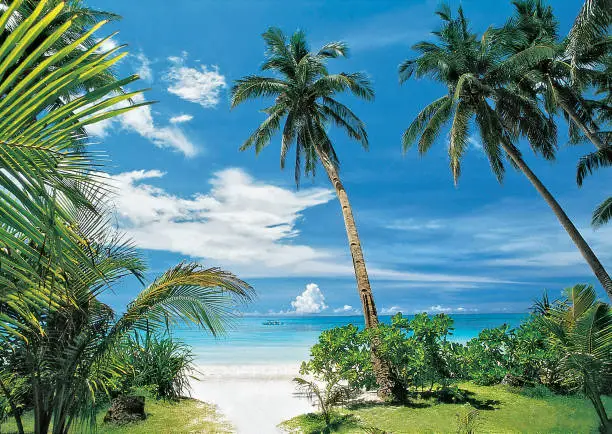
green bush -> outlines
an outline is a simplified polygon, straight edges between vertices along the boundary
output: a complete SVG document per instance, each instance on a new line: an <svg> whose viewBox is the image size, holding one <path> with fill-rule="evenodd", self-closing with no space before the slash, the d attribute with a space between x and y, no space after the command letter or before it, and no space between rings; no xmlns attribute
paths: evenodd
<svg viewBox="0 0 612 434"><path fill-rule="evenodd" d="M151 392L156 398L176 399L184 395L189 389L190 372L195 370L193 363L195 358L190 347L184 343L171 337L159 337L155 335L148 335L134 334L125 339L119 349L118 356L121 363L126 369L127 373L118 392L125 393L136 388L144 389Z"/></svg>

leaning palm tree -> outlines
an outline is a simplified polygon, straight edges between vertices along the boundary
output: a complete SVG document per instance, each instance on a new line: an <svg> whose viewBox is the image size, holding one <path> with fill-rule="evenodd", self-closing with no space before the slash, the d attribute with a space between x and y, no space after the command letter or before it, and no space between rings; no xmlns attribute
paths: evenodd
<svg viewBox="0 0 612 434"><path fill-rule="evenodd" d="M560 368L566 377L580 386L593 405L600 420L602 432L607 433L612 432L612 421L608 417L601 399L612 380L612 312L610 305L598 301L593 287L586 285L576 285L565 290L564 299L555 302L545 310L538 320L550 333L555 343L565 354L560 364Z"/></svg>
<svg viewBox="0 0 612 434"><path fill-rule="evenodd" d="M50 303L25 303L11 299L0 300L0 392L15 410L13 414L22 434L23 429L18 408L25 401L33 404L36 434L66 434L77 424L95 424L96 400L110 391L130 369L123 365L116 351L127 334L165 328L176 323L194 325L215 335L222 332L239 304L252 298L252 288L230 273L217 269L206 269L195 263L181 263L167 271L144 288L120 316L98 298L104 293L111 290L126 277L132 275L143 282L146 268L134 246L109 226L107 217L85 211L73 218L81 240L81 248L92 264L80 264L81 273L74 275L68 269L60 279L45 279L45 285L17 282L23 299L37 300L43 292ZM52 240L47 246L34 246L43 258L40 274L48 274L45 269L55 270ZM27 387L23 390L11 386L25 383ZM69 251L63 255L74 258Z"/></svg>
<svg viewBox="0 0 612 434"><path fill-rule="evenodd" d="M516 85L518 71L522 73L523 60L514 56L506 57L504 44L496 43L497 32L490 29L479 38L471 31L461 8L457 18L453 18L449 6L442 6L437 13L442 19L442 28L435 33L439 43L421 42L412 47L420 54L416 59L407 60L400 65L400 79L402 83L414 75L419 78L429 77L447 86L447 94L436 100L423 109L405 132L403 138L404 152L417 140L419 153L426 153L440 135L444 126L450 122L450 136L448 148L451 170L456 183L460 175L461 161L468 147L470 124L473 119L482 141L483 149L497 178L501 181L504 175L504 155L523 173L550 207L612 300L612 280L595 254L560 205L526 163L515 143L521 138L526 138L534 151L547 159L554 159L556 147L556 128L554 123L539 106L538 102Z"/></svg>
<svg viewBox="0 0 612 434"><path fill-rule="evenodd" d="M375 327L378 323L377 313L354 217L345 188L341 181L338 168L339 160L334 147L327 133L328 125L333 124L345 131L350 138L359 142L367 149L368 139L364 124L348 107L336 99L337 94L347 91L360 98L371 101L375 95L368 79L363 73L349 73L329 74L326 65L327 60L349 55L347 45L341 42L334 42L324 45L319 51L310 51L304 31L297 31L288 39L279 28L270 28L263 35L267 47L266 60L260 69L275 73L272 77L251 75L237 81L232 89L231 106L235 107L250 99L261 97L274 97L274 104L263 110L267 117L242 146L241 151L254 147L257 154L270 142L275 133L281 130L283 120L280 159L281 169L285 167L287 154L295 142L295 181L298 186L302 170L308 175L314 175L317 164L321 163L334 187L341 206L356 277L358 293L361 301L366 327ZM380 359L374 356L380 394L388 396L395 387L390 377L390 371Z"/></svg>

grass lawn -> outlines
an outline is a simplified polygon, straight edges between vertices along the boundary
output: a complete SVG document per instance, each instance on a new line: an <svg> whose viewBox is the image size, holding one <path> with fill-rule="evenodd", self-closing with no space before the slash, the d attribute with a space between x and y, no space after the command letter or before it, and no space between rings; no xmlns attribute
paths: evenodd
<svg viewBox="0 0 612 434"><path fill-rule="evenodd" d="M102 420L106 412L106 408L100 411L98 415L98 432L106 434L137 434L212 433L229 433L233 432L230 425L222 419L214 406L192 399L183 399L177 402L156 401L147 397L145 405L147 420L122 426L105 425ZM12 419L0 426L0 433L17 433L16 428ZM24 419L24 427L27 432L33 432L33 417L29 413Z"/></svg>
<svg viewBox="0 0 612 434"><path fill-rule="evenodd" d="M539 398L531 398L515 392L504 386L480 386L467 383L459 385L461 389L470 392L470 405L478 409L478 414L475 432L491 433L597 433L598 420L590 401L578 397L554 396ZM418 400L407 406L376 404L364 405L340 411L333 420L331 432L346 433L365 433L364 428L378 428L380 432L401 433L457 433L457 414L467 411L465 404L437 404L432 401ZM288 432L311 433L323 433L324 423L318 413L299 416L283 423L281 427ZM607 409L612 413L612 398L604 398Z"/></svg>

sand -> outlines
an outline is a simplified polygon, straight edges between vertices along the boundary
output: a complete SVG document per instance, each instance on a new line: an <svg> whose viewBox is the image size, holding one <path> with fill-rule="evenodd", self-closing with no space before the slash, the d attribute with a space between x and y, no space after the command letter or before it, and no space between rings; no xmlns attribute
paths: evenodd
<svg viewBox="0 0 612 434"><path fill-rule="evenodd" d="M298 365L201 365L197 367L201 374L194 374L200 380L191 382L192 389L191 393L194 398L217 405L219 409L240 434L270 434L282 432L276 427L280 422L313 410L312 406L305 399L294 396L295 387L291 380L298 374Z"/></svg>

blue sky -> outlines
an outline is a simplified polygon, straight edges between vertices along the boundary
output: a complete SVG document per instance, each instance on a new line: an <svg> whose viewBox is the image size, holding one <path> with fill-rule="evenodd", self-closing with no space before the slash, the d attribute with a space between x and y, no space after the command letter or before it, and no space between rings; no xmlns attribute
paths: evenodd
<svg viewBox="0 0 612 434"><path fill-rule="evenodd" d="M294 188L292 169L280 172L278 137L259 157L237 149L263 118L259 111L265 102L248 103L230 112L229 89L234 80L256 72L263 59L264 46L260 34L274 24L289 33L299 28L306 30L313 46L340 39L352 48L351 59L331 61L330 70L367 71L374 84L377 99L372 103L343 98L366 123L372 148L367 152L337 133L333 136L342 163L340 172L352 202L379 311L522 312L546 289L555 296L565 285L596 281L554 216L523 176L509 167L503 186L496 183L476 139L465 160L459 187L453 185L443 138L424 158L412 152L403 157L400 146L401 133L424 105L443 94L444 89L429 81L411 81L399 87L396 66L411 54L410 45L426 38L436 26L435 1L228 1L178 0L172 3L150 0L145 7L137 2L90 0L89 5L123 15L123 20L104 29L121 31L113 43L129 44L130 56L118 67L121 74L140 72L143 87L151 87L145 98L160 103L91 128L96 141L111 157L107 168L117 187L116 207L119 225L141 246L154 275L182 260L198 260L208 266L220 266L236 273L254 286L259 296L248 312L318 312L326 314L350 312L359 305L340 209L322 170L315 180L305 179L299 191ZM526 150L526 160L556 196L605 264L612 264L612 229L594 231L589 228L590 212L604 197L611 177L603 170L579 190L574 183L576 158L591 150L587 145L561 149L556 163L542 161ZM477 31L502 24L512 11L509 1L461 1ZM581 0L551 2L565 33L581 5ZM131 281L119 288L109 301L118 308L131 299L140 288ZM559 144L566 141L562 130Z"/></svg>

